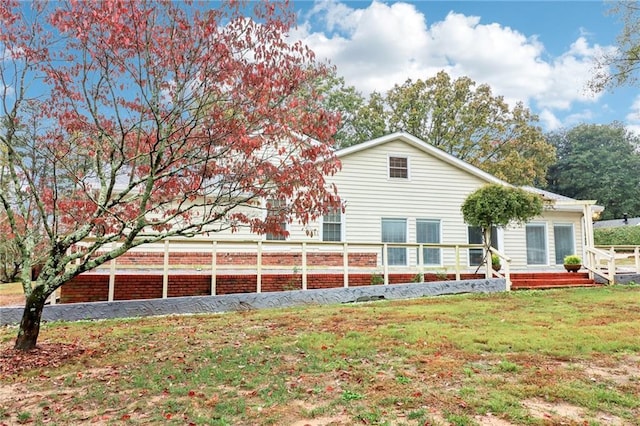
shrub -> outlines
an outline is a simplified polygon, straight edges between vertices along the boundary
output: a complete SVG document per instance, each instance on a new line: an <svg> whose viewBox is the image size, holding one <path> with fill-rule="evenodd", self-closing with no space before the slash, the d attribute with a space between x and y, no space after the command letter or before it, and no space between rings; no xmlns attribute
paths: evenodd
<svg viewBox="0 0 640 426"><path fill-rule="evenodd" d="M563 263L566 265L581 265L582 261L580 257L576 255L568 255L564 257L564 259Z"/></svg>
<svg viewBox="0 0 640 426"><path fill-rule="evenodd" d="M621 226L623 227L607 228L598 228L594 229L594 239L596 245L640 245L640 226Z"/></svg>

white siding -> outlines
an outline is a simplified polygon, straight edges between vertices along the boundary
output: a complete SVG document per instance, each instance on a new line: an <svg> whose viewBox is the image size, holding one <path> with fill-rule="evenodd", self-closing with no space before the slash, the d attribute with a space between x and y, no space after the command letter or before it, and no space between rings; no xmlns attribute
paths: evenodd
<svg viewBox="0 0 640 426"><path fill-rule="evenodd" d="M346 242L379 242L381 237L381 218L407 218L408 242L416 242L416 219L441 219L442 244L467 244L467 226L464 222L460 208L467 196L488 182L459 168L434 157L421 150L401 141L392 141L342 157L342 171L328 180L336 183L341 197L346 204L345 227ZM554 252L553 223L574 223L575 247L582 247L581 212L560 212L552 210L544 213L542 218L535 218L535 222L546 222L548 256L553 266ZM525 227L511 227L502 231L501 250L513 259L512 265L514 269L527 269ZM397 156L409 157L409 179L388 179L388 156ZM443 250L443 266L452 266L455 262L453 250ZM462 265L466 265L469 260L465 249L461 254ZM410 250L410 263L415 264L415 253Z"/></svg>
<svg viewBox="0 0 640 426"><path fill-rule="evenodd" d="M429 153L401 140L392 140L388 142L346 154L341 157L342 170L332 177L327 177L328 183L335 183L346 208L343 218L343 234L346 242L381 242L381 218L407 218L407 242L416 243L416 219L440 219L442 244L464 244L468 242L467 226L463 220L460 207L469 194L488 182L483 178L433 156ZM554 268L554 223L573 224L574 228L575 246L581 255L583 236L582 215L581 211L563 212L552 207L533 221L546 224L549 265L534 267L540 269ZM525 226L508 228L500 231L500 250L513 259L511 267L515 270L532 269L527 264ZM297 223L287 224L290 234L289 241L322 241L321 220L306 226ZM389 178L388 166L390 156L408 157L409 179ZM264 236L253 235L246 228L232 234L228 231L216 234L222 239L253 240L265 240ZM445 248L442 252L443 267L451 269L455 263L454 250ZM468 252L464 250L459 254L462 266L468 265ZM409 265L416 265L416 250L409 250Z"/></svg>
<svg viewBox="0 0 640 426"><path fill-rule="evenodd" d="M504 251L508 256L512 258L512 267L519 269L547 269L562 268L559 266L555 265L555 259L554 224L573 224L574 234L574 246L578 252L577 255L583 256L582 249L583 232L582 217L582 213L576 212L562 212L551 210L546 210L541 217L534 218L531 222L546 224L546 236L548 252L548 265L527 265L527 259L525 227L511 227L505 230L504 235Z"/></svg>
<svg viewBox="0 0 640 426"><path fill-rule="evenodd" d="M467 231L461 215L460 207L467 196L486 182L401 141L392 141L387 143L342 157L342 171L329 180L337 184L341 198L346 204L345 240L357 242L379 242L381 237L381 218L406 218L408 227L408 242L416 243L416 219L437 219L441 221L442 244L465 244L467 240ZM388 178L388 156L405 156L409 158L409 179ZM444 264L453 265L453 250L444 250ZM415 262L415 253L411 253L411 263Z"/></svg>

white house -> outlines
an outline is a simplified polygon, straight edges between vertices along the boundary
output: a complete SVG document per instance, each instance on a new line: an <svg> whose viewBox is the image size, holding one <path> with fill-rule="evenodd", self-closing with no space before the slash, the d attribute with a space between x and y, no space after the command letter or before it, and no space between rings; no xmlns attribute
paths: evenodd
<svg viewBox="0 0 640 426"><path fill-rule="evenodd" d="M320 221L304 226L294 223L286 225L289 237L251 234L247 228L240 228L237 232L223 231L204 237L164 242L160 244L139 246L104 267L109 268L109 275L85 274L63 288L63 300L69 302L275 291L292 288L312 289L375 284L384 276L384 283L400 283L437 278L442 274L459 278L464 275L475 276L483 257L480 230L468 227L463 221L461 206L469 194L486 184L509 184L406 133L395 133L340 150L336 153L342 164L341 171L327 179L329 183L335 183L346 208L324 216ZM521 226L492 230L494 245L500 253L511 259L509 271L535 271L560 270L565 256L574 253L582 256L589 271L596 272L599 253L593 246L593 214L604 210L593 201L575 200L531 187L523 188L540 195L547 201L542 215ZM145 274L150 265L163 267L163 275L147 276L149 282L143 285L138 276L115 277L115 271L130 269ZM169 268L188 274L168 279ZM266 214L264 206L254 209L253 214Z"/></svg>
<svg viewBox="0 0 640 426"><path fill-rule="evenodd" d="M290 241L310 240L323 241L456 244L482 243L479 230L468 227L462 219L461 205L469 194L487 183L509 184L407 133L394 133L340 150L336 153L342 164L342 170L327 180L337 185L339 193L346 207L344 213L339 212L325 216L322 222L311 226L314 236L308 237L309 227L289 225ZM516 269L551 269L562 264L565 255L574 254L584 255L585 246L593 246L592 214L604 210L593 201L580 201L531 187L524 187L528 191L539 194L547 201L544 213L524 226L493 230L495 247L512 259L511 268ZM436 267L454 263L454 252L431 248L424 248L424 265ZM404 248L389 248L389 265L417 264L417 252ZM478 253L471 249L463 261L471 267L478 262Z"/></svg>

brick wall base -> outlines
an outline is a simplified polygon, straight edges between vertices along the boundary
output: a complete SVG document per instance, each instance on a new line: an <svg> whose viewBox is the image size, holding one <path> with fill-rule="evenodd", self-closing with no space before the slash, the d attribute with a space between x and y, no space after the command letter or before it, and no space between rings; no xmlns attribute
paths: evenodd
<svg viewBox="0 0 640 426"><path fill-rule="evenodd" d="M78 276L61 287L60 303L70 303L108 301L108 274L91 273ZM115 275L114 300L154 299L162 297L162 275L120 274ZM206 274L169 274L167 297L194 296L211 295L211 276ZM257 289L257 275L216 275L216 295L246 293L254 293ZM272 292L302 289L302 278L300 274L267 274L262 276L262 292ZM323 289L344 287L343 274L307 274L307 289ZM374 274L349 274L349 287L375 285L380 285L381 276ZM415 279L415 274L406 273L402 274L389 274L390 284L410 283ZM440 275L425 273L424 282L442 281L444 277ZM483 278L481 274L462 274L461 280ZM455 274L449 274L446 279L455 280Z"/></svg>

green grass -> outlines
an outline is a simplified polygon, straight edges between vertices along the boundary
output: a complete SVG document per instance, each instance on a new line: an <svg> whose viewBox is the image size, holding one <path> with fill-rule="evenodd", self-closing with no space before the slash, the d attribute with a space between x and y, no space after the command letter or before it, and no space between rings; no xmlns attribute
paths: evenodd
<svg viewBox="0 0 640 426"><path fill-rule="evenodd" d="M477 425L481 416L494 416L515 424L604 424L599 415L614 417L622 424L640 425L640 356L640 286L618 286L601 288L520 292L485 295L464 295L356 305L316 306L222 314L44 324L40 340L45 349L56 343L80 341L85 353L46 367L37 367L12 375L0 373L0 387L22 391L0 393L0 424L25 422L61 424L92 422L136 424L277 425L321 418L321 424L376 424L411 425L436 424ZM574 418L553 412L540 415L526 406L529 400L574 406L581 416ZM8 350L17 330L11 327L0 330L0 341Z"/></svg>

